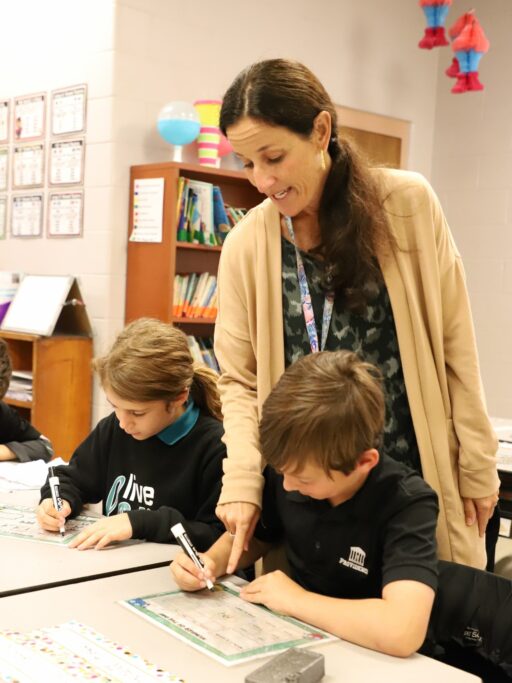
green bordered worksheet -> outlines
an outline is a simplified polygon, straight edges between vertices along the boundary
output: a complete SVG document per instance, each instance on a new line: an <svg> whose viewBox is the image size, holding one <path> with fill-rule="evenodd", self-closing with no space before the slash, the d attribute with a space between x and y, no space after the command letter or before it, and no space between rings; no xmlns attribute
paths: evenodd
<svg viewBox="0 0 512 683"><path fill-rule="evenodd" d="M262 606L249 603L240 598L236 587L228 582L216 583L214 593L205 590L193 593L174 591L125 600L120 603L169 633L227 666L278 653L291 647L298 647L336 640L334 636L292 618L279 615Z"/></svg>
<svg viewBox="0 0 512 683"><path fill-rule="evenodd" d="M20 506L16 506L0 505L0 536L60 545L67 545L80 531L98 520L98 518L84 515L80 515L73 519L66 522L64 535L43 530L37 522L35 510L31 508Z"/></svg>

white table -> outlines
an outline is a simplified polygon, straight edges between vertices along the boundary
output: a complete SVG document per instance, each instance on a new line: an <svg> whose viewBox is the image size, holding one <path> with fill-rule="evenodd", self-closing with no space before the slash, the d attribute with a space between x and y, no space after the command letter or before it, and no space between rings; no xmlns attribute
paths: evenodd
<svg viewBox="0 0 512 683"><path fill-rule="evenodd" d="M39 591L34 593L5 597L0 600L0 629L8 628L24 631L62 623L71 619L78 620L165 669L183 677L189 683L241 683L247 674L267 660L263 659L231 667L226 667L155 626L120 605L116 601L175 589L168 568L158 568ZM364 683L374 680L385 683L476 683L479 678L420 655L414 655L407 659L394 658L341 641L314 647L325 656L326 674L323 683L349 682Z"/></svg>
<svg viewBox="0 0 512 683"><path fill-rule="evenodd" d="M177 552L177 545L130 541L109 547L100 551L91 550L81 551L56 544L49 544L0 536L0 554L1 560L0 583L0 598L8 595L44 589L49 587L94 579L103 576L107 576L168 565ZM39 491L22 491L0 494L0 503L14 505L36 506L39 499Z"/></svg>

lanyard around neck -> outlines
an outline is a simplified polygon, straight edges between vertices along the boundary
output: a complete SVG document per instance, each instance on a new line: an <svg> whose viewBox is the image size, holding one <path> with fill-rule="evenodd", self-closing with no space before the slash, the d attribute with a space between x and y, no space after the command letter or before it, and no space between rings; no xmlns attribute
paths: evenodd
<svg viewBox="0 0 512 683"><path fill-rule="evenodd" d="M295 248L297 265L297 272L300 294L302 308L308 336L312 353L324 350L332 317L334 297L332 293L327 293L325 296L323 309L322 322L321 338L319 343L312 302L302 257L299 250L296 245L292 221L289 216L284 216L291 241Z"/></svg>

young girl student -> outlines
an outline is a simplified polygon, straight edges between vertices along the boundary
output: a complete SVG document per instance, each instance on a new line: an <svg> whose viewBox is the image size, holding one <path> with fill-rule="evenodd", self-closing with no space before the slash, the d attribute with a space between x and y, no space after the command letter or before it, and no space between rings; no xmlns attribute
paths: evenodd
<svg viewBox="0 0 512 683"><path fill-rule="evenodd" d="M142 318L131 323L121 332L109 353L93 362L107 399L114 411L101 421L76 450L67 466L56 467L63 507L60 513L54 507L48 480L42 488L37 514L40 527L57 533L68 517L78 515L85 504L102 501L104 517L82 531L69 545L79 549L102 548L113 542L134 538L160 542L175 542L169 527L181 521L197 548L206 550L222 533L223 527L215 515L215 507L220 491L225 446L221 441L223 432L215 372L207 368L195 365L188 348L186 336L178 329L154 319Z"/></svg>

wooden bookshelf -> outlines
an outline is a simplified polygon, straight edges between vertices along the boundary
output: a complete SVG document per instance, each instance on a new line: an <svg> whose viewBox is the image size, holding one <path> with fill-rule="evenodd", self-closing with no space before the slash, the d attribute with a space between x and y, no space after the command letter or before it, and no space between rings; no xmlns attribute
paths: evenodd
<svg viewBox="0 0 512 683"><path fill-rule="evenodd" d="M173 314L173 291L175 275L206 272L217 274L221 248L177 242L177 196L178 180L180 176L219 185L225 202L234 206L249 208L262 201L263 197L248 181L243 172L210 168L192 164L170 162L158 164L131 166L130 188L129 237L133 229L133 193L134 181L140 179L164 178L163 232L161 243L128 242L125 321L128 322L143 316L153 317L178 325L188 334L199 336L209 336L213 333L214 319L202 318L176 318Z"/></svg>
<svg viewBox="0 0 512 683"><path fill-rule="evenodd" d="M56 335L48 337L32 334L0 330L0 335L7 343L14 370L31 371L33 375L32 400L26 401L5 397L5 402L13 406L43 434L52 442L56 455L68 461L74 450L90 431L92 375L91 367L92 351L92 341L90 337L65 335Z"/></svg>

